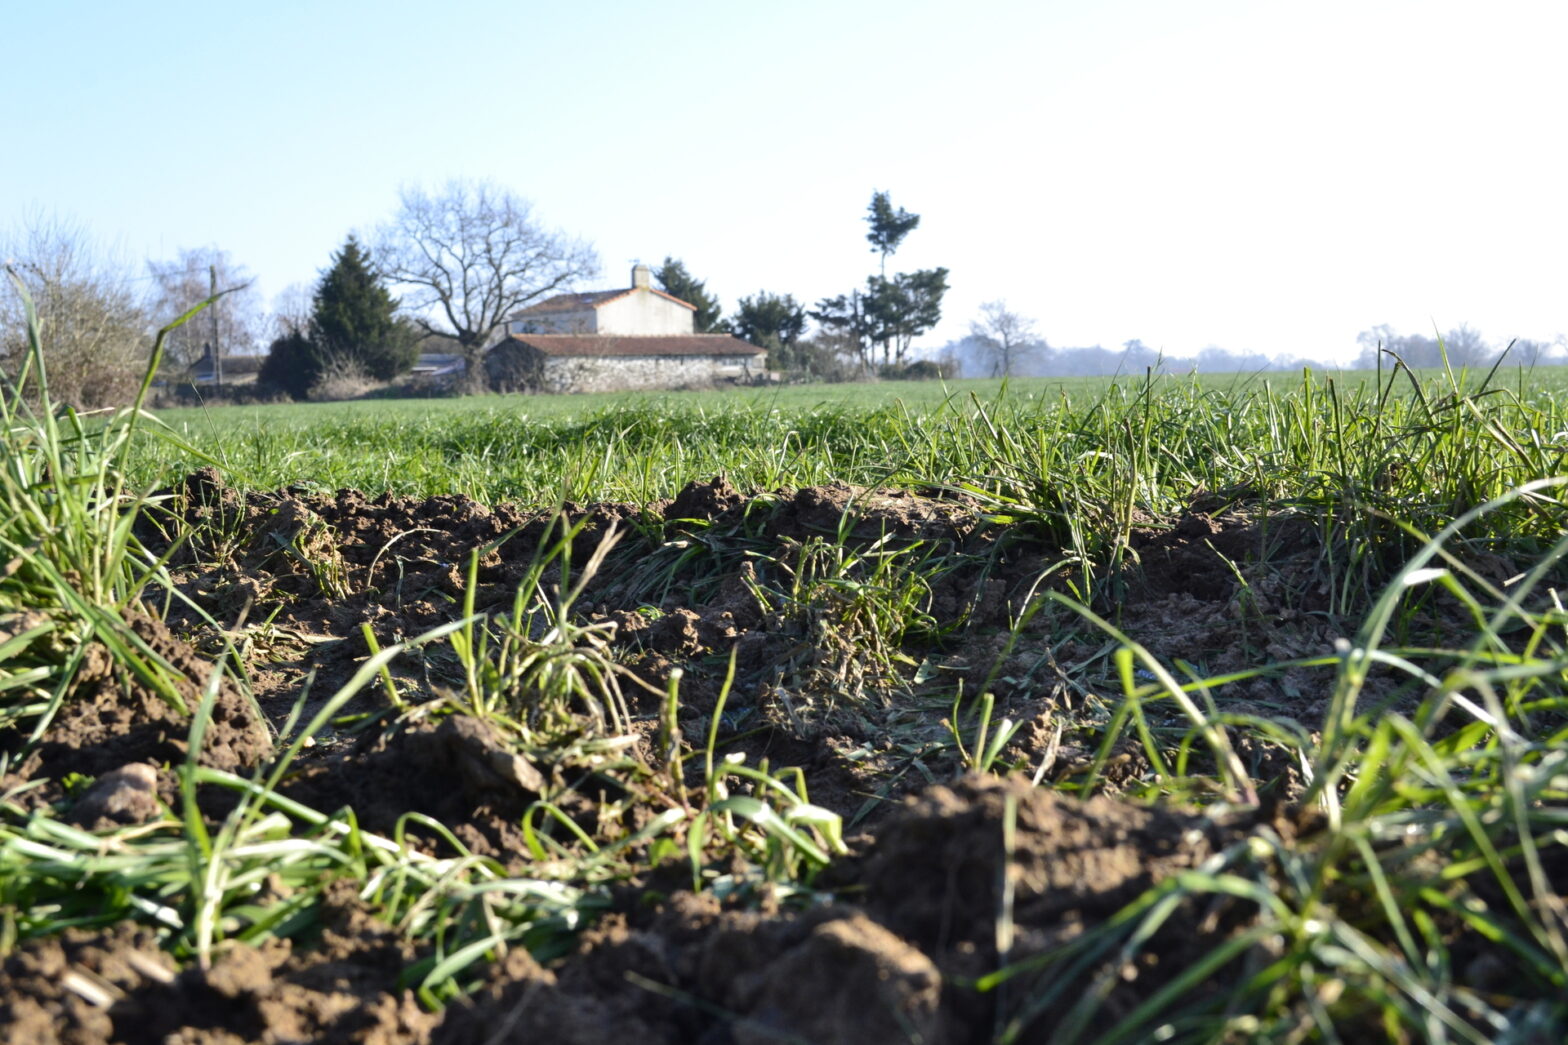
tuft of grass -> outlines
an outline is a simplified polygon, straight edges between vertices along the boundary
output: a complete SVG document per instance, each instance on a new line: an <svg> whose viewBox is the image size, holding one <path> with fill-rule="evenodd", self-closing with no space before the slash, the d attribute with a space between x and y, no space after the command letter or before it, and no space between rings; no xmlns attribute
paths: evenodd
<svg viewBox="0 0 1568 1045"><path fill-rule="evenodd" d="M1317 741L1295 738L1311 784L1302 801L1325 812L1320 829L1282 835L1264 818L1200 867L1162 881L1102 924L1054 951L1015 962L978 984L983 991L1009 986L1013 1009L998 1040L1016 1041L1047 1012L1063 1040L1129 1041L1306 1040L1555 1041L1568 1031L1568 910L1558 884L1568 836L1567 615L1555 594L1568 537L1561 539L1504 591L1474 572L1454 550L1467 531L1523 499L1541 499L1568 480L1541 480L1469 510L1420 548L1383 591L1354 638L1317 663L1337 676ZM1222 715L1194 704L1233 679L1177 680L1104 621L1098 623L1119 642L1126 701L1107 729L1107 745L1128 729L1136 733L1149 759L1151 785L1192 800L1204 796L1162 756L1171 743L1147 712L1160 701L1173 701L1200 734L1218 727ZM1237 926L1212 937L1211 948L1107 1022L1104 1010L1123 969L1189 935L1192 912L1202 910L1209 921ZM1402 648L1388 644L1390 622L1438 588L1473 622L1471 642L1456 648ZM1425 692L1411 713L1363 705L1358 697L1377 674L1408 678ZM1215 761L1227 790L1237 795L1224 750L1215 743ZM1129 669L1135 657L1153 671L1156 682L1141 685ZM1205 990L1218 977L1224 991Z"/></svg>
<svg viewBox="0 0 1568 1045"><path fill-rule="evenodd" d="M0 725L34 721L32 740L40 737L59 708L90 648L106 649L114 662L176 709L189 711L176 683L178 674L128 622L144 590L162 575L162 563L146 551L134 536L135 519L149 503L149 494L132 485L130 464L142 430L158 425L143 409L168 334L205 307L205 302L157 332L147 370L134 401L124 409L88 416L51 399L39 317L21 279L7 272L23 303L27 347L16 374L0 376L0 438L4 443L4 465L0 469L0 634Z"/></svg>
<svg viewBox="0 0 1568 1045"><path fill-rule="evenodd" d="M800 641L800 651L795 658L800 686L851 702L880 697L905 686L903 678L917 663L903 650L908 642L931 642L939 628L930 612L932 560L920 543L898 545L889 533L858 548L850 541L848 531L855 519L852 511L846 513L835 540L812 537L801 543L791 542L793 557L772 560L778 589L757 583L750 585L764 612L777 614Z"/></svg>
<svg viewBox="0 0 1568 1045"><path fill-rule="evenodd" d="M572 610L620 538L614 527L605 533L574 579L571 566L573 541L580 537L589 520L585 518L571 525L563 512L554 516L522 581L517 585L509 614L483 615L476 610L479 561L507 538L485 549L475 549L470 558L464 608L466 623L450 640L463 669L468 707L479 716L506 719L534 742L546 744L580 727L586 715L596 736L629 735L632 718L622 691L622 681L643 686L638 678L617 664L607 649L614 634L614 625L579 623Z"/></svg>

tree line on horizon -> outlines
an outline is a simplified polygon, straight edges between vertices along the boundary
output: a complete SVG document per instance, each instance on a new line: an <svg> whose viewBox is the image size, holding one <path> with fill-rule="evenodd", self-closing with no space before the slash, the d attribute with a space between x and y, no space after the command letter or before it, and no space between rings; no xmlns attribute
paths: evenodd
<svg viewBox="0 0 1568 1045"><path fill-rule="evenodd" d="M1475 329L1463 324L1441 335L1401 334L1385 323L1358 334L1360 350L1350 362L1331 362L1298 355L1274 355L1209 346L1192 355L1172 354L1133 339L1114 349L1101 346L1057 347L1035 333L1031 322L1008 311L1004 301L983 304L981 319L972 323L969 336L946 343L932 354L945 374L957 378L1113 376L1153 368L1167 372L1246 373L1311 369L1387 369L1399 362L1413 369L1443 367L1445 360L1452 367L1489 367L1501 359L1515 366L1568 365L1568 337L1560 336L1552 342L1520 338L1502 344L1488 341Z"/></svg>
<svg viewBox="0 0 1568 1045"><path fill-rule="evenodd" d="M165 372L175 382L210 350L219 360L264 352L259 383L294 398L348 396L405 375L422 351L455 351L467 364L460 391L483 390L483 353L504 335L507 321L519 310L597 277L599 260L590 245L540 224L527 201L488 183L452 181L437 192L406 188L394 215L363 238L351 233L312 287L288 287L265 312L250 274L217 247L180 250L173 259L147 262L143 275L98 249L84 228L64 221L35 219L0 243L8 268L27 288L41 318L52 389L62 401L88 408L126 402L143 375L155 327L220 292L210 308L171 333L165 344ZM797 379L829 381L884 377L1089 376L1163 366L1166 370L1245 371L1323 366L1311 360L1208 348L1191 357L1167 356L1134 339L1117 348L1053 346L1003 300L983 304L967 335L919 358L912 343L939 323L950 270L938 268L888 274L888 263L921 220L878 189L866 210L867 240L879 263L861 285L808 306L790 294L762 290L740 298L731 314L681 260L668 255L653 274L660 289L693 305L698 333L726 332L768 350L770 367ZM1385 324L1360 333L1356 368L1401 360L1410 367L1489 365L1505 350L1511 362L1536 365L1568 363L1568 341L1491 344L1467 325L1439 337L1398 333ZM20 298L9 284L0 293L0 369L13 374L27 347Z"/></svg>

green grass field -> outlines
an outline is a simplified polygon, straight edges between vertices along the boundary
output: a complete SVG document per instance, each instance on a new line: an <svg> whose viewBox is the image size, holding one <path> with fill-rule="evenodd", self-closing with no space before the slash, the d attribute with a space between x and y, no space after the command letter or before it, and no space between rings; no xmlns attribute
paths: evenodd
<svg viewBox="0 0 1568 1045"><path fill-rule="evenodd" d="M1349 416L1351 440L1408 426L1421 405L1414 388L1445 389L1449 375L1429 371L1378 383L1374 372L1015 380L1011 381L895 382L712 392L398 400L165 410L159 416L183 440L244 485L262 489L296 482L411 494L462 493L485 502L614 499L643 500L671 496L688 480L724 472L742 487L765 488L839 480L855 483L940 483L971 475L986 462L967 420L980 411L1008 430L1066 433L1085 448L1116 453L1138 439L1113 431L1115 420L1141 408L1145 424L1193 452L1180 460L1167 453L1150 462L1158 469L1174 468L1169 481L1213 490L1255 479L1260 467L1275 467L1281 479L1317 472L1326 442L1311 433L1280 446L1282 417L1319 430ZM1484 389L1486 401L1506 400L1516 408L1508 423L1523 417L1554 432L1564 376L1546 368L1457 375L1460 389ZM156 446L137 458L137 476L147 480L197 466L200 457ZM1342 445L1337 448L1362 463L1382 457L1382 449ZM1166 486L1165 476L1146 476L1151 492Z"/></svg>
<svg viewBox="0 0 1568 1045"><path fill-rule="evenodd" d="M591 397L503 397L125 412L91 425L7 393L0 613L0 903L0 952L22 953L74 927L141 926L175 965L203 971L276 936L308 955L338 882L416 954L401 977L436 1021L517 947L567 969L586 925L691 890L780 926L834 901L882 918L845 831L867 814L875 832L902 829L878 798L985 772L1001 778L981 845L998 862L946 903L982 912L977 925L901 929L944 976L939 1009L894 1012L904 1023L981 1012L959 1040L1171 1041L1548 1041L1568 1036L1568 615L1560 598L1568 539L1568 391L1557 371L1289 374L861 385ZM313 808L289 791L313 745L339 752L363 729L395 737L477 721L492 787L532 789L507 859L470 849L474 836L415 812L384 832L362 826L371 810ZM70 819L93 780L64 770L49 742L92 676L122 678L188 730L188 758L157 766L163 803L136 823L91 827ZM1083 924L1055 921L1032 859L1047 851L1039 792L1106 799L1093 816L1185 817L1147 868L1205 837L1201 858L1129 885ZM227 677L277 734L267 759L235 770L202 762L204 734L234 727ZM520 505L511 529L454 505L355 508L336 489ZM586 553L588 517L540 523L566 503L618 502L619 545ZM674 971L656 984L677 1020L740 1020ZM662 506L689 485L721 474L737 492L703 515L665 517ZM160 615L205 656L206 677L188 678L139 620ZM793 491L841 483L910 495L843 494L823 528ZM288 659L334 680L312 689L267 688ZM789 752L833 751L820 779L798 768L760 740ZM938 836L901 858L947 880ZM841 811L825 796L830 768L856 781ZM184 476L210 463L228 486L186 487ZM531 525L532 556L508 560L505 543ZM903 531L887 530L888 505L925 514Z"/></svg>

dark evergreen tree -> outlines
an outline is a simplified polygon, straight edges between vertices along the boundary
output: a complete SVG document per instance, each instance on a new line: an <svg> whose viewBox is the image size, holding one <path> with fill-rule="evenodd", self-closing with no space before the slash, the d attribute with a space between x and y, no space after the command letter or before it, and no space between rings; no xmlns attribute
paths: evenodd
<svg viewBox="0 0 1568 1045"><path fill-rule="evenodd" d="M654 277L663 291L695 307L694 328L695 333L727 332L729 325L721 319L722 309L720 302L706 291L705 281L695 279L680 260L666 257L661 267L654 272Z"/></svg>
<svg viewBox="0 0 1568 1045"><path fill-rule="evenodd" d="M295 330L273 341L257 376L258 384L286 392L292 399L303 400L320 375L321 361L312 343L303 332Z"/></svg>
<svg viewBox="0 0 1568 1045"><path fill-rule="evenodd" d="M872 227L866 238L872 245L872 251L881 254L881 275L885 276L887 258L894 253L904 238L919 225L920 217L901 208L894 210L888 192L874 192L866 220Z"/></svg>
<svg viewBox="0 0 1568 1045"><path fill-rule="evenodd" d="M732 325L735 335L745 341L773 351L789 348L797 342L804 331L807 311L789 295L776 295L760 290L756 296L740 299Z"/></svg>
<svg viewBox="0 0 1568 1045"><path fill-rule="evenodd" d="M332 267L324 274L314 294L314 306L310 326L310 340L321 360L339 363L356 360L370 376L386 382L407 371L418 358L414 331L396 316L398 303L383 284L367 252L351 234L342 249L334 255Z"/></svg>

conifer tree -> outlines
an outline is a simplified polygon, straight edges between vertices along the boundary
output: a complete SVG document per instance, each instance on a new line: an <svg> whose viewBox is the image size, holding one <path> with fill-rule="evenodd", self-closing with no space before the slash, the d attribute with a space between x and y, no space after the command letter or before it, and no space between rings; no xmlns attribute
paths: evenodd
<svg viewBox="0 0 1568 1045"><path fill-rule="evenodd" d="M384 286L367 252L351 234L342 249L335 254L333 266L324 274L315 292L309 339L321 363L358 361L370 376L386 382L407 371L418 357L413 330L396 316L398 302Z"/></svg>
<svg viewBox="0 0 1568 1045"><path fill-rule="evenodd" d="M905 237L919 225L920 217L902 208L893 209L888 191L874 191L866 219L871 228L866 237L872 245L872 252L881 254L880 274L885 278L887 257L895 252Z"/></svg>
<svg viewBox="0 0 1568 1045"><path fill-rule="evenodd" d="M320 375L320 361L311 342L303 332L294 330L277 338L270 344L267 355L258 373L257 380L259 384L287 393L292 399L304 400Z"/></svg>

